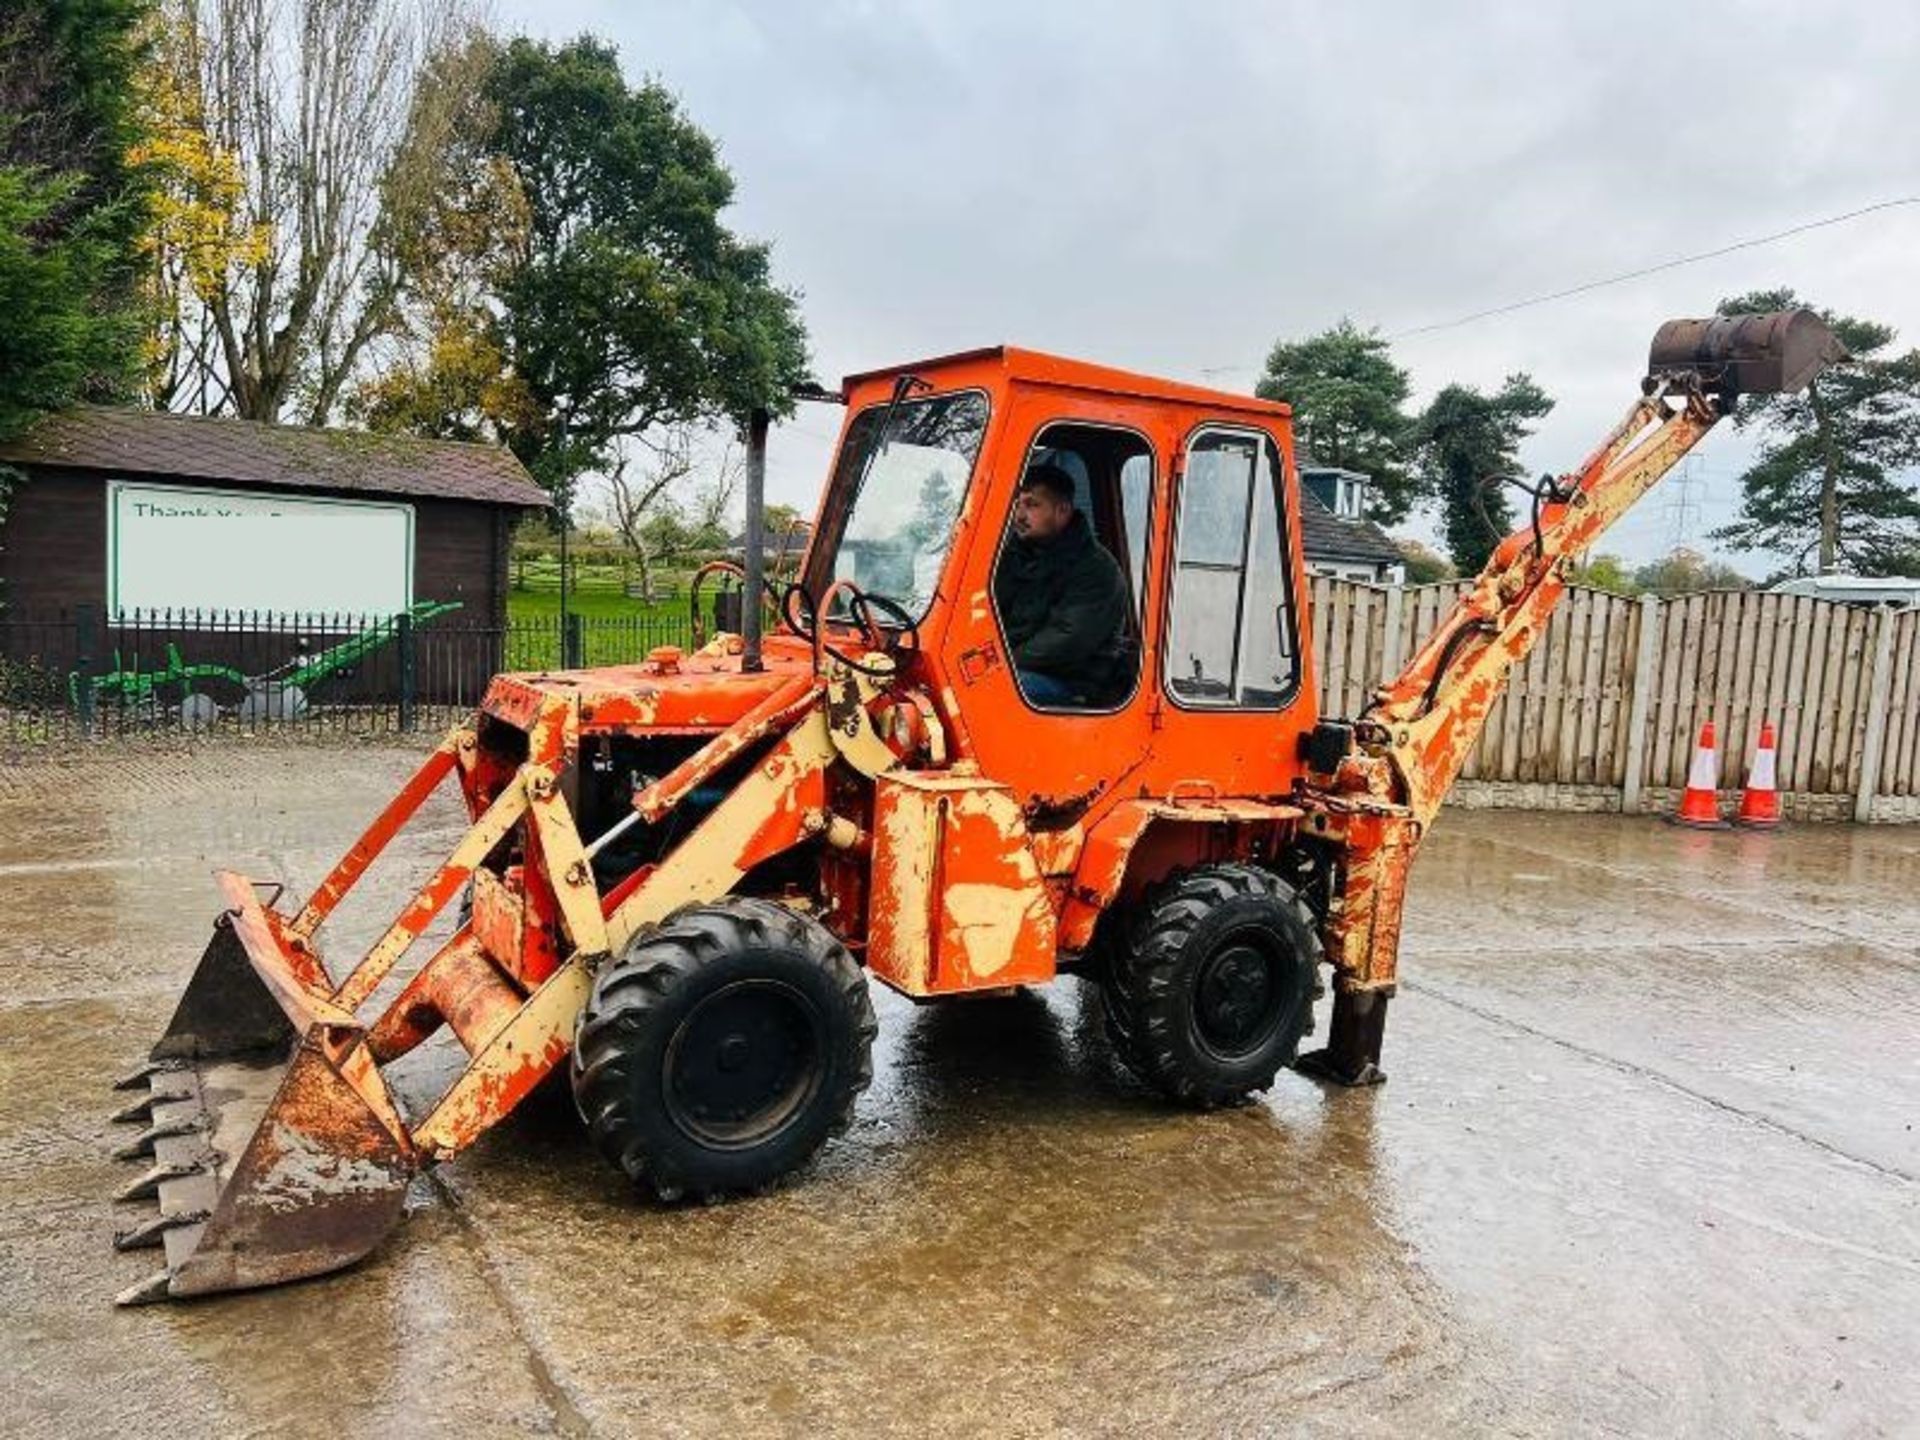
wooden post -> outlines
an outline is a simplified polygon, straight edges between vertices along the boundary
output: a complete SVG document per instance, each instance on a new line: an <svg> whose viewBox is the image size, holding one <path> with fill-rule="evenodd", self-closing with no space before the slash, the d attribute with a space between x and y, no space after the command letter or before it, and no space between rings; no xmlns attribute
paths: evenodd
<svg viewBox="0 0 1920 1440"><path fill-rule="evenodd" d="M1867 716L1859 781L1853 818L1859 823L1871 819L1872 806L1889 720L1889 698L1891 687L1894 630L1897 612L1890 606L1878 611L1872 661L1868 679Z"/></svg>
<svg viewBox="0 0 1920 1440"><path fill-rule="evenodd" d="M1377 671L1369 679L1368 689L1376 688L1389 682L1397 676L1403 663L1403 649L1401 635L1406 588L1401 584L1390 584L1386 590L1382 651Z"/></svg>
<svg viewBox="0 0 1920 1440"><path fill-rule="evenodd" d="M1627 739L1622 800L1622 813L1636 813L1640 807L1649 715L1651 711L1652 692L1658 678L1656 671L1656 644L1659 627L1660 600L1649 593L1640 597L1640 627L1631 676L1631 694L1627 724Z"/></svg>

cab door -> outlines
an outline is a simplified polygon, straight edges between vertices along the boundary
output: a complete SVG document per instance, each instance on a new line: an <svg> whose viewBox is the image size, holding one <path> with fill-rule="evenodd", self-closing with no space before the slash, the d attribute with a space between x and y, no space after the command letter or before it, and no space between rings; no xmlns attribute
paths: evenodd
<svg viewBox="0 0 1920 1440"><path fill-rule="evenodd" d="M1165 569L1164 634L1156 689L1163 703L1149 779L1156 794L1281 795L1299 768L1292 758L1298 734L1313 724L1315 707L1307 693L1309 674L1300 636L1304 631L1293 579L1300 574L1295 513L1283 453L1273 434L1256 425L1204 419L1186 435L1171 495L1172 523Z"/></svg>
<svg viewBox="0 0 1920 1440"><path fill-rule="evenodd" d="M1012 786L1034 833L1065 831L1117 793L1131 793L1134 777L1147 763L1153 740L1150 620L1160 604L1152 534L1173 435L1153 408L1078 392L1038 391L1015 396L1008 431L1020 440L999 450L1012 473L994 477L989 492L1009 499L967 555L962 594L969 596L947 641L958 708L985 773ZM1051 462L1075 478L1076 506L1127 581L1128 609L1120 642L1123 659L1110 686L1092 688L1064 703L1038 703L1021 692L1009 641L994 598L994 576L1008 543L1010 502L1028 465Z"/></svg>

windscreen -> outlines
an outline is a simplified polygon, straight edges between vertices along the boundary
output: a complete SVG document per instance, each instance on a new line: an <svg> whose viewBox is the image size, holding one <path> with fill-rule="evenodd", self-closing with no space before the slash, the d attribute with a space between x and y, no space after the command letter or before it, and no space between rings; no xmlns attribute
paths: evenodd
<svg viewBox="0 0 1920 1440"><path fill-rule="evenodd" d="M859 413L849 428L836 473L836 486L855 491L831 559L829 578L850 580L862 590L893 600L918 620L929 607L945 560L953 528L987 426L988 404L985 395L971 391L902 401L897 406L877 405Z"/></svg>

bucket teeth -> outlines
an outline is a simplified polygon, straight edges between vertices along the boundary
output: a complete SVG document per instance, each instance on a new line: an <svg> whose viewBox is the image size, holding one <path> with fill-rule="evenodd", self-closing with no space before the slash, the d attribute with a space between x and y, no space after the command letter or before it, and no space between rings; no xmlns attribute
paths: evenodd
<svg viewBox="0 0 1920 1440"><path fill-rule="evenodd" d="M201 1120L195 1117L161 1121L152 1125L133 1140L114 1151L114 1158L122 1160L135 1160L153 1156L156 1141L195 1133L202 1128Z"/></svg>
<svg viewBox="0 0 1920 1440"><path fill-rule="evenodd" d="M147 1125L151 1123L153 1108L156 1102L156 1097L151 1093L115 1112L111 1118L114 1123Z"/></svg>
<svg viewBox="0 0 1920 1440"><path fill-rule="evenodd" d="M171 1274L169 1270L163 1269L146 1279L120 1292L115 1298L115 1305L128 1306L154 1303L165 1300L169 1297Z"/></svg>
<svg viewBox="0 0 1920 1440"><path fill-rule="evenodd" d="M168 1230L183 1226L202 1223L209 1218L210 1212L202 1209L185 1211L173 1214L161 1214L130 1228L116 1232L113 1241L114 1249L122 1252L161 1246Z"/></svg>
<svg viewBox="0 0 1920 1440"><path fill-rule="evenodd" d="M155 1075L179 1068L178 1062L168 1061L148 1061L137 1069L115 1081L112 1087L116 1090L132 1090L149 1081Z"/></svg>
<svg viewBox="0 0 1920 1440"><path fill-rule="evenodd" d="M202 1173L203 1161L185 1161L156 1164L115 1194L115 1201L123 1202L156 1198L160 1186L164 1181L184 1178Z"/></svg>

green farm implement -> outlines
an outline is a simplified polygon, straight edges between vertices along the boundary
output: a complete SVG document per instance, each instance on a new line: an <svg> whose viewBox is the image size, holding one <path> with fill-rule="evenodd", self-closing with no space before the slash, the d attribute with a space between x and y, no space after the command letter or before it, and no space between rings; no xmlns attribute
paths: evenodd
<svg viewBox="0 0 1920 1440"><path fill-rule="evenodd" d="M167 643L165 664L142 670L137 653L131 665L124 665L118 648L114 653L114 670L88 679L76 671L69 675L69 693L78 706L85 685L94 706L157 712L163 695L178 687L180 718L186 723L206 724L228 710L243 720L292 719L304 713L312 687L347 671L399 638L403 622L415 627L462 607L459 602L420 602L403 614L379 619L336 644L311 655L302 652L270 670L255 675L225 663L185 661L177 644ZM224 706L199 688L210 681L237 687L242 696L234 705Z"/></svg>

